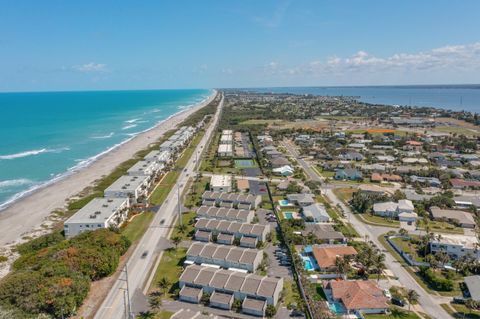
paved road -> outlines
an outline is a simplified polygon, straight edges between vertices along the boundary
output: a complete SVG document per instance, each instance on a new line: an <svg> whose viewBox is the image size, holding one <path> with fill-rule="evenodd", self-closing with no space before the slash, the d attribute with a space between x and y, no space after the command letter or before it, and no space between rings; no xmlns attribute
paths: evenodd
<svg viewBox="0 0 480 319"><path fill-rule="evenodd" d="M419 295L419 303L425 312L432 318L438 319L451 318L450 315L438 304L447 302L446 298L431 295L422 288L407 271L388 251L383 249L383 245L378 241L378 237L392 228L367 225L355 218L350 208L337 198L331 189L322 187L322 191L332 203L334 205L340 205L352 225L360 235L365 236L385 252L386 259L385 263L395 276L398 277L398 281L405 287L409 289L413 289L417 291ZM285 147L296 160L310 178L315 181L319 181L323 182L323 179L302 159L298 157L298 153L293 145L288 142L282 143Z"/></svg>
<svg viewBox="0 0 480 319"><path fill-rule="evenodd" d="M188 179L193 173L196 168L195 156L191 156L184 170L177 179L177 186L171 190L165 201L159 208L148 230L147 230L127 263L128 273L129 297L131 299L141 293L156 259L158 247L165 247L161 243L165 241L170 228L168 227L159 227L161 221L164 220L164 225L171 225L174 221L178 211L177 204L177 192L183 193L186 184ZM125 293L127 285L126 277L123 273L115 282L112 288L94 317L96 319L112 319L127 318L124 305ZM224 100L223 96L216 113L204 136L196 148L195 152L202 152L216 127L223 104ZM148 253L146 257L142 258L144 252Z"/></svg>

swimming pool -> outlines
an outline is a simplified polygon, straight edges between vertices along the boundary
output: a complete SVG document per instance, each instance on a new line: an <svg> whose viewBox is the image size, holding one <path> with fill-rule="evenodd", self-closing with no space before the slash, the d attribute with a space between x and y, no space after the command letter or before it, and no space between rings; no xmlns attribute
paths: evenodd
<svg viewBox="0 0 480 319"><path fill-rule="evenodd" d="M287 219L294 219L294 213L292 212L283 212L283 214L286 220Z"/></svg>
<svg viewBox="0 0 480 319"><path fill-rule="evenodd" d="M314 267L310 259L308 258L303 258L304 265L304 269L308 271L310 271L314 270Z"/></svg>
<svg viewBox="0 0 480 319"><path fill-rule="evenodd" d="M291 205L289 201L285 199L280 200L278 201L279 205L283 207L288 206L290 206Z"/></svg>
<svg viewBox="0 0 480 319"><path fill-rule="evenodd" d="M328 305L330 310L334 313L338 315L338 314L342 314L346 313L346 309L345 308L341 303L337 302L329 302Z"/></svg>

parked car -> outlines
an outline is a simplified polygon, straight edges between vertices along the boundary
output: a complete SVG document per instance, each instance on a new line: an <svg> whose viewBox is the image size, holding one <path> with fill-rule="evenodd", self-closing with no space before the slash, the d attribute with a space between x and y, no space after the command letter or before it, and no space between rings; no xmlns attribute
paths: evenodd
<svg viewBox="0 0 480 319"><path fill-rule="evenodd" d="M384 291L383 291L386 298L391 299L392 297L391 293L390 292L388 289L384 289Z"/></svg>
<svg viewBox="0 0 480 319"><path fill-rule="evenodd" d="M405 306L405 302L401 299L396 297L392 297L394 298L391 298L392 305L393 304L397 306L403 307Z"/></svg>
<svg viewBox="0 0 480 319"><path fill-rule="evenodd" d="M462 297L454 297L452 302L456 304L465 304L466 300Z"/></svg>
<svg viewBox="0 0 480 319"><path fill-rule="evenodd" d="M148 255L148 251L144 251L141 256L142 260L143 259Z"/></svg>

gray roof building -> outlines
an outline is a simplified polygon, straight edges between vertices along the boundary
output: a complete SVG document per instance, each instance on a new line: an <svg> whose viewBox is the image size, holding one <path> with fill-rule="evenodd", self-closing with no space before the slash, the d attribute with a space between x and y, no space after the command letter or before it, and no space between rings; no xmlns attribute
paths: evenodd
<svg viewBox="0 0 480 319"><path fill-rule="evenodd" d="M471 299L476 301L479 302L480 300L480 276L478 275L472 275L474 276L469 276L464 278L464 280L465 284L468 289Z"/></svg>
<svg viewBox="0 0 480 319"><path fill-rule="evenodd" d="M234 294L234 298L243 300L248 297L255 299L264 300L269 304L276 305L279 299L279 296L283 288L283 279L270 277L260 276L253 274L248 274L240 272L212 268L195 265L189 265L185 270L180 277L179 282L180 287L186 286L203 288L204 292L211 293L215 291ZM200 277L208 277L208 284L203 281L203 284L199 284L197 280ZM213 272L213 276L209 275Z"/></svg>
<svg viewBox="0 0 480 319"><path fill-rule="evenodd" d="M199 264L210 264L219 266L227 269L231 268L238 269L242 269L250 272L254 272L257 269L263 258L263 255L261 250L214 244L213 243L194 242L191 245L186 254L186 260Z"/></svg>
<svg viewBox="0 0 480 319"><path fill-rule="evenodd" d="M241 209L227 208L223 207L219 208L212 206L202 206L197 209L197 216L200 218L214 219L221 220L235 221L245 223L250 223L253 219L255 215L254 211Z"/></svg>

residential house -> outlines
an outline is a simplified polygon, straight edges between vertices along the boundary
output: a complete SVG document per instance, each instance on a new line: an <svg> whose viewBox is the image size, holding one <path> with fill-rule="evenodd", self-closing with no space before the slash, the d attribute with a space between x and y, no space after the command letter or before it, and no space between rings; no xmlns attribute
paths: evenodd
<svg viewBox="0 0 480 319"><path fill-rule="evenodd" d="M348 168L344 168L346 169L340 169L336 170L335 175L335 179L340 180L361 180L363 177L361 172L356 169Z"/></svg>
<svg viewBox="0 0 480 319"><path fill-rule="evenodd" d="M298 194L287 194L286 196L289 202L298 206L303 207L311 205L315 203L315 200L313 195L309 193L300 193Z"/></svg>
<svg viewBox="0 0 480 319"><path fill-rule="evenodd" d="M333 300L342 304L346 310L347 313L362 313L366 314L381 313L386 313L389 306L383 292L374 281L370 280L365 281L361 280L350 281L344 280L339 281L333 280L324 281L323 288L327 295L331 296Z"/></svg>
<svg viewBox="0 0 480 319"><path fill-rule="evenodd" d="M400 213L414 213L414 207L413 203L409 200L404 199L397 202L397 203L390 201L389 202L375 203L373 206L373 211L375 215L393 218L397 218Z"/></svg>
<svg viewBox="0 0 480 319"><path fill-rule="evenodd" d="M476 223L474 218L471 213L459 210L446 209L442 209L438 207L434 206L430 208L430 211L433 219L439 221L446 220L464 228L476 228Z"/></svg>
<svg viewBox="0 0 480 319"><path fill-rule="evenodd" d="M302 213L304 217L307 222L322 223L326 223L331 221L329 214L328 214L324 205L319 203L314 203L307 206L303 206L302 209Z"/></svg>
<svg viewBox="0 0 480 319"><path fill-rule="evenodd" d="M431 252L436 253L442 251L447 253L451 258L456 259L460 258L460 257L469 255L477 259L480 259L480 251L477 246L478 242L476 236L456 235L447 234L443 234L439 237L436 237L430 240L429 245Z"/></svg>
<svg viewBox="0 0 480 319"><path fill-rule="evenodd" d="M351 256L355 256L358 252L352 246L340 245L331 245L327 246L319 245L313 245L313 255L321 271L335 271L336 268L335 263L337 257Z"/></svg>

